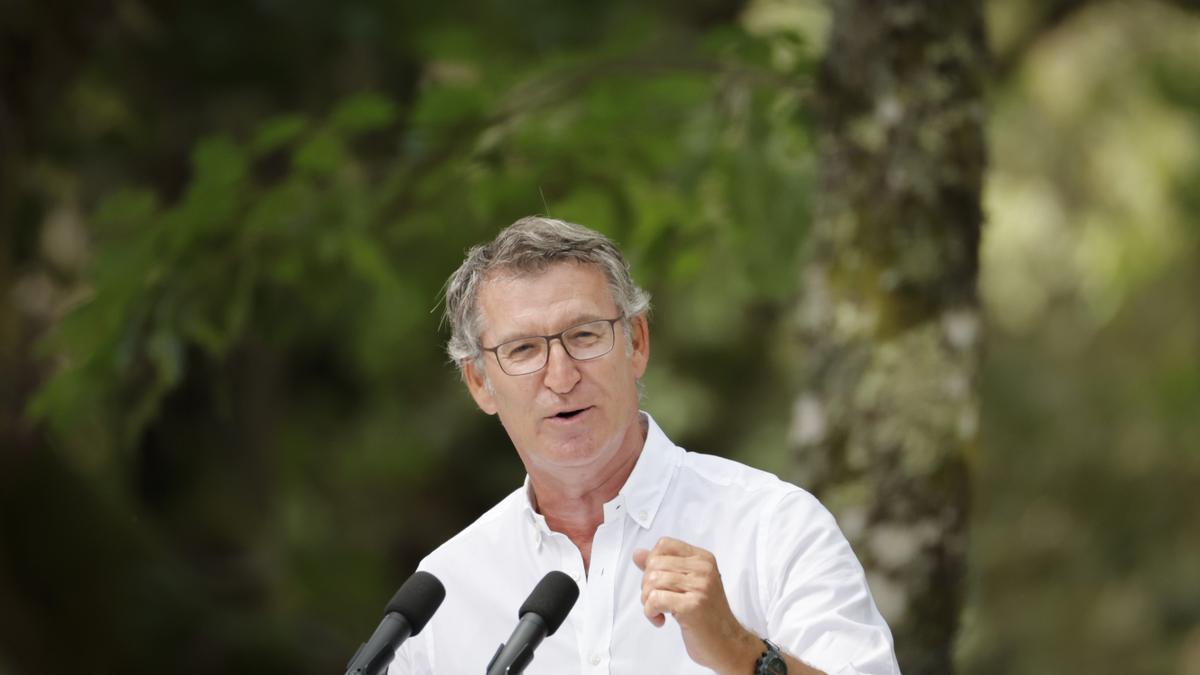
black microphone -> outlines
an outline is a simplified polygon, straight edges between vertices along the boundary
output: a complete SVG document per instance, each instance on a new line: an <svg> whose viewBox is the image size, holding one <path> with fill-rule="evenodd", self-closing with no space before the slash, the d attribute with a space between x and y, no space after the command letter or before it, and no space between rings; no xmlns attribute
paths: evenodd
<svg viewBox="0 0 1200 675"><path fill-rule="evenodd" d="M397 591L385 608L385 616L369 640L361 645L347 664L346 675L382 675L387 669L394 657L395 650L409 637L419 633L441 604L445 596L444 586L433 574L417 570Z"/></svg>
<svg viewBox="0 0 1200 675"><path fill-rule="evenodd" d="M487 675L501 675L522 673L532 660L534 651L544 638L553 635L563 622L578 598L579 588L569 576L559 571L552 571L543 577L535 587L519 610L519 623L507 642L500 645L487 667Z"/></svg>

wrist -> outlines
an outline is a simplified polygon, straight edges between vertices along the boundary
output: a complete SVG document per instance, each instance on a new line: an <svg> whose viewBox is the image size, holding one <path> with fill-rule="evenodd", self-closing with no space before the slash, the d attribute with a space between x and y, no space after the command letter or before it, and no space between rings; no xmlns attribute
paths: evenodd
<svg viewBox="0 0 1200 675"><path fill-rule="evenodd" d="M736 634L732 636L724 655L724 660L713 669L721 675L753 675L757 661L764 651L765 645L762 639L739 624Z"/></svg>

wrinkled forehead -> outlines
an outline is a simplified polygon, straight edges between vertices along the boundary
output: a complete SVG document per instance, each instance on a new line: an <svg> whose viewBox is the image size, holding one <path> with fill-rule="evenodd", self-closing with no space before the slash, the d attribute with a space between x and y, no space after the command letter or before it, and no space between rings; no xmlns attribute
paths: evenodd
<svg viewBox="0 0 1200 675"><path fill-rule="evenodd" d="M572 261L552 263L539 270L504 268L489 273L481 282L477 298L479 337L490 332L492 337L506 336L514 333L539 334L561 330L563 322L582 321L612 317L618 308L603 270L597 265Z"/></svg>

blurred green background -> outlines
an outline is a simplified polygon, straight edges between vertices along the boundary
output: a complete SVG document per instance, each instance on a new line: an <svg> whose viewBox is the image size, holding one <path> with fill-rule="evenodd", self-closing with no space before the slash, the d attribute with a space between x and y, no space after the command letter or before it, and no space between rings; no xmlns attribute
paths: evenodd
<svg viewBox="0 0 1200 675"><path fill-rule="evenodd" d="M799 284L816 170L810 100L830 14L822 2L766 0L352 2L14 2L0 9L0 673L337 673L422 556L520 483L523 472L499 425L476 410L444 355L438 292L466 249L522 215L541 212L601 229L621 243L654 303L646 407L677 442L693 450L732 456L798 480L788 437L803 355L794 338ZM973 673L1200 673L1200 8L1189 2L991 0L986 9L995 68L988 95L989 164L980 289L987 317L981 436L972 471L968 601L956 650L960 670Z"/></svg>

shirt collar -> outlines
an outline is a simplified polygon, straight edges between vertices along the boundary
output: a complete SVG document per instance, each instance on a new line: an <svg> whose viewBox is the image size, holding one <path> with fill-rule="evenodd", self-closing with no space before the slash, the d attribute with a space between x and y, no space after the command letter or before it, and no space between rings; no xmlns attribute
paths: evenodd
<svg viewBox="0 0 1200 675"><path fill-rule="evenodd" d="M606 513L615 505L623 505L629 517L643 529L649 529L669 487L684 451L673 443L660 428L649 413L642 411L638 414L646 427L646 438L637 463L616 497L606 504ZM526 475L521 493L521 511L538 533L538 544L543 536L551 532L543 516L532 508L532 488L530 478Z"/></svg>
<svg viewBox="0 0 1200 675"><path fill-rule="evenodd" d="M618 498L624 501L629 517L644 529L649 529L672 481L683 453L664 433L651 416L645 412L640 412L647 429L647 434L643 449L633 470L619 493Z"/></svg>
<svg viewBox="0 0 1200 675"><path fill-rule="evenodd" d="M551 534L552 533L543 515L534 510L533 505L533 493L531 481L528 473L524 480L523 488L520 492L521 497L520 502L521 505L520 510L523 516L534 528L536 536L536 543L540 548L543 536Z"/></svg>

